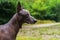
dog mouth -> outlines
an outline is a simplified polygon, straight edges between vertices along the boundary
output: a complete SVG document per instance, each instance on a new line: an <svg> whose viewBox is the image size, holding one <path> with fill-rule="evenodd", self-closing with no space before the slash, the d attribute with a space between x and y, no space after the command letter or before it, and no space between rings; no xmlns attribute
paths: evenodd
<svg viewBox="0 0 60 40"><path fill-rule="evenodd" d="M28 21L26 23L30 24L34 24L38 21L28 22Z"/></svg>

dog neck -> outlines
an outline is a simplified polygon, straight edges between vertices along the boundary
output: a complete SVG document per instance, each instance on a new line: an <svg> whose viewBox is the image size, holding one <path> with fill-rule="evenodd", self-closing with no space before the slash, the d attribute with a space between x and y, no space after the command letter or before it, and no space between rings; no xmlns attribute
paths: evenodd
<svg viewBox="0 0 60 40"><path fill-rule="evenodd" d="M15 34L14 33L15 37L16 37L19 30L22 26L23 23L22 16L19 18L19 15L18 17L17 12L8 23L10 28L11 26L14 30Z"/></svg>

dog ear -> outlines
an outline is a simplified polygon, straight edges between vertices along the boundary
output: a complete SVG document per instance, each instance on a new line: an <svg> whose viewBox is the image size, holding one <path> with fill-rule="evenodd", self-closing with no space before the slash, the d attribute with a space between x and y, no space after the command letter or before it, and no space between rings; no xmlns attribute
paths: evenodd
<svg viewBox="0 0 60 40"><path fill-rule="evenodd" d="M17 7L17 13L19 13L19 12L22 8L20 2L18 2Z"/></svg>

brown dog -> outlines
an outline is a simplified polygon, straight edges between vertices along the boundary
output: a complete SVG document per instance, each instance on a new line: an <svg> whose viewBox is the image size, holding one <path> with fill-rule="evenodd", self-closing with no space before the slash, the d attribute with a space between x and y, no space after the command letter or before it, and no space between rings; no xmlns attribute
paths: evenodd
<svg viewBox="0 0 60 40"><path fill-rule="evenodd" d="M28 11L24 9L23 10L20 4L20 2L18 2L17 8L17 12L16 13L11 19L9 22L3 25L0 25L0 40L16 40L16 37L19 30L22 26L23 22L24 23L34 24L36 21L36 19L31 16L30 15L29 11Z"/></svg>

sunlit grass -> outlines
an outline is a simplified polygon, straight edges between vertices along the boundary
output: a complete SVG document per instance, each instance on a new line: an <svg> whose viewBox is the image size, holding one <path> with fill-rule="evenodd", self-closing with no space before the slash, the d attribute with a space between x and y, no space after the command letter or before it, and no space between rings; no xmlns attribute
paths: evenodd
<svg viewBox="0 0 60 40"><path fill-rule="evenodd" d="M55 21L51 20L36 20L38 21L34 24L28 24L26 23L22 25L24 26L29 25L27 26L31 25L40 24L44 24L53 23L57 23Z"/></svg>
<svg viewBox="0 0 60 40"><path fill-rule="evenodd" d="M52 37L54 38L49 38L37 37L31 37L23 36L19 36L15 39L18 40L60 40L60 38Z"/></svg>
<svg viewBox="0 0 60 40"><path fill-rule="evenodd" d="M38 35L39 34L40 35L46 34L49 35L56 35L54 34L60 35L60 25L54 25L56 26L47 27L35 28L28 29L24 29L20 30L22 32L20 33L27 34L30 32L30 34L34 35ZM37 34L35 33L39 33Z"/></svg>
<svg viewBox="0 0 60 40"><path fill-rule="evenodd" d="M17 36L16 40L60 40L60 35L59 37L60 33L60 25L54 25L56 26L46 27L37 28L25 29L21 29L18 36ZM20 35L20 36L19 37L19 35ZM56 37L56 35L57 35L57 36Z"/></svg>
<svg viewBox="0 0 60 40"><path fill-rule="evenodd" d="M60 40L60 38L51 38L48 40Z"/></svg>
<svg viewBox="0 0 60 40"><path fill-rule="evenodd" d="M35 30L39 31L40 35L46 34L49 35L54 35L55 34L60 35L60 27L59 26L55 27L57 26L50 26L52 27L48 27L36 28L32 28L32 32L34 30L35 32Z"/></svg>
<svg viewBox="0 0 60 40"><path fill-rule="evenodd" d="M18 36L16 40L43 40L42 37L32 37L22 36Z"/></svg>
<svg viewBox="0 0 60 40"><path fill-rule="evenodd" d="M37 23L35 24L44 24L51 23L55 23L55 21L51 20L37 20Z"/></svg>

